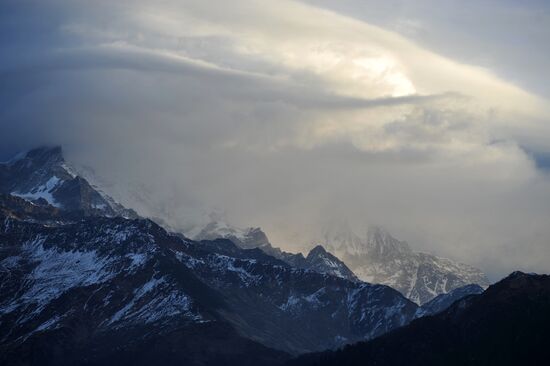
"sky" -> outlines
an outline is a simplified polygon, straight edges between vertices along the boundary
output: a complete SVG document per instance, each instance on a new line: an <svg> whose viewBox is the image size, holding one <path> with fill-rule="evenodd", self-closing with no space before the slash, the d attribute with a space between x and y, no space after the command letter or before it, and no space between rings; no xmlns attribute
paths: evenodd
<svg viewBox="0 0 550 366"><path fill-rule="evenodd" d="M346 222L360 233L368 225L381 225L416 249L456 259L482 268L493 280L515 270L550 272L550 82L547 70L550 53L550 5L542 1L499 1L249 0L225 2L191 0L169 1L5 1L0 4L0 159L7 159L18 151L41 145L63 145L67 158L119 200L147 216L160 217L174 227L186 229L205 221L211 212L222 213L234 226L262 226L274 244L288 250L303 250L314 244L332 222Z"/></svg>

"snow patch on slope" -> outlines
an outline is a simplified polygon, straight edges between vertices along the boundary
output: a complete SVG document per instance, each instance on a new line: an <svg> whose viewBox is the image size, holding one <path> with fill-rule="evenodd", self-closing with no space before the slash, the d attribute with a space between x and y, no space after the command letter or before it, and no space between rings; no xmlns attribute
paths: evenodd
<svg viewBox="0 0 550 366"><path fill-rule="evenodd" d="M192 302L191 298L178 289L171 286L168 280L163 277L158 278L152 278L134 291L133 296L128 303L116 312L107 323L106 326L117 323L119 327L127 323L153 323L162 319L165 321L170 318L176 316L183 317L190 320L197 321L203 320L200 314L192 311Z"/></svg>
<svg viewBox="0 0 550 366"><path fill-rule="evenodd" d="M58 186L61 181L58 177L52 176L47 182L33 189L29 192L24 193L20 192L12 192L12 195L31 201L33 201L41 198L47 201L50 205L57 207L61 206L57 203L52 194L53 192Z"/></svg>
<svg viewBox="0 0 550 366"><path fill-rule="evenodd" d="M29 241L23 245L21 255L16 257L9 257L0 262L0 266L7 270L14 269L20 261L28 261L36 266L26 277L24 282L28 285L20 296L8 305L0 308L0 314L8 313L22 306L34 308L30 314L31 318L42 311L45 306L71 288L96 284L107 281L116 275L112 268L113 260L99 256L95 251L63 251L56 248L45 248L43 244L46 238L38 236L33 240Z"/></svg>

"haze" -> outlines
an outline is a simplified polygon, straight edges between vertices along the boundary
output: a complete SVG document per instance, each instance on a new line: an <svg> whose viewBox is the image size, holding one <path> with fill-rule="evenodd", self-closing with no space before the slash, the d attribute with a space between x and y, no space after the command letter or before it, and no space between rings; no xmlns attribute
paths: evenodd
<svg viewBox="0 0 550 366"><path fill-rule="evenodd" d="M221 212L230 223L240 226L262 226L275 245L294 251L310 247L332 222L347 222L359 231L369 224L383 225L414 248L457 259L481 268L495 279L513 270L550 271L550 121L548 63L550 56L550 7L543 2L481 1L420 1L413 7L401 1L329 1L243 0L223 2L185 0L152 2L136 1L63 2L59 1L3 1L0 7L0 158L7 159L16 152L40 145L62 144L70 160L123 203L148 216L160 217L174 227L185 229L204 221L211 212Z"/></svg>

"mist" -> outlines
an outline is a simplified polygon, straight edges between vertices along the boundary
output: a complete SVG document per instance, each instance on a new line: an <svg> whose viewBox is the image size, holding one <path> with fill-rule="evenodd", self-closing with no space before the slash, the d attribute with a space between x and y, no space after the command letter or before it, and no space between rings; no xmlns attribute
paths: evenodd
<svg viewBox="0 0 550 366"><path fill-rule="evenodd" d="M493 280L513 270L550 271L550 175L536 158L550 152L549 105L538 84L531 87L529 74L520 84L507 79L508 73L452 58L453 52L436 50L439 41L421 45L393 29L368 23L369 17L352 17L336 8L289 1L240 1L210 7L198 1L72 3L56 2L3 2L0 9L0 158L7 159L16 152L40 145L63 145L67 159L118 200L146 216L158 217L182 231L204 221L211 212L222 212L234 226L262 226L275 246L298 252L312 246L331 222L348 222L359 232L371 224L384 225L397 237L408 241L413 248L460 260L483 269ZM505 69L517 80L523 74L508 63Z"/></svg>

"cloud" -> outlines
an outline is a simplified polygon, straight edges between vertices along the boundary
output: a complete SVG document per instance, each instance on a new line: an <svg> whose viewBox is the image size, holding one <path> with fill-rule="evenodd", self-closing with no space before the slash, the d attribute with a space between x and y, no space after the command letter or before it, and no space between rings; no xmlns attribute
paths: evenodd
<svg viewBox="0 0 550 366"><path fill-rule="evenodd" d="M200 1L122 2L23 4L7 2L0 13L0 47L4 56L0 61L0 155L43 143L63 144L71 160L85 169L92 167L97 178L122 201L148 215L161 216L173 225L187 228L213 209L223 209L235 224L264 226L277 245L296 250L312 244L328 221L345 219L360 228L369 223L384 224L417 247L478 265L495 276L516 268L547 271L550 255L548 227L550 188L547 174L538 169L528 149L550 151L547 101L496 76L492 71L446 58L387 30L319 8L297 2L244 0L214 5Z"/></svg>
<svg viewBox="0 0 550 366"><path fill-rule="evenodd" d="M382 2L376 0L302 0L313 5L335 10L350 16L397 32L404 35L416 43L447 57L464 63L479 65L541 94L550 97L550 89L545 79L540 77L546 72L550 48L544 40L550 36L550 29L547 25L550 20L550 4L545 1L518 2L511 0L488 0L481 2L457 2L453 0L424 0L412 2L404 0Z"/></svg>

